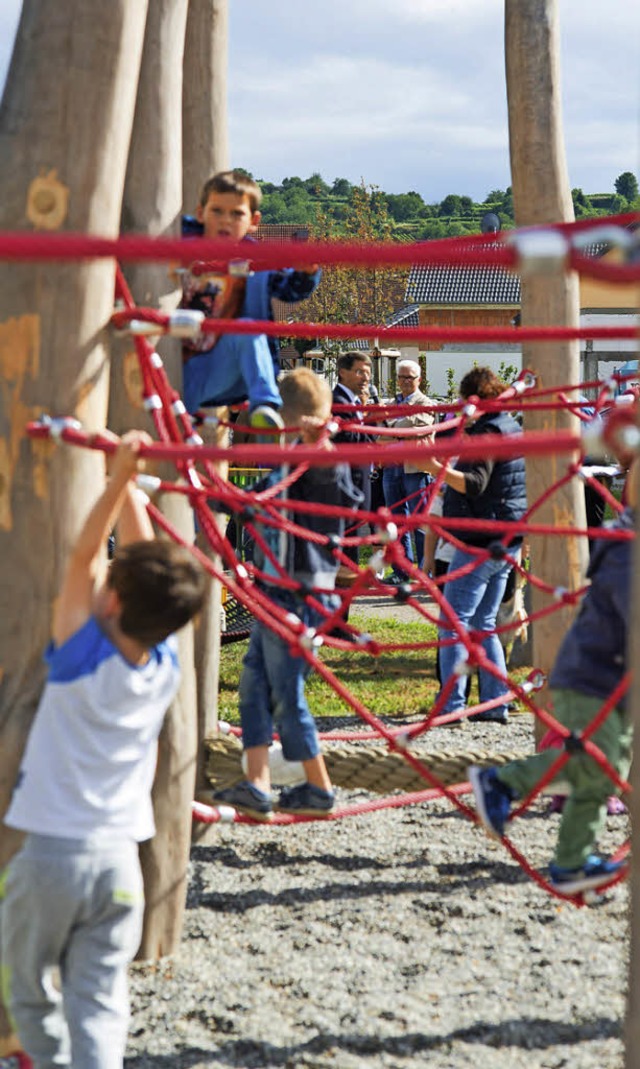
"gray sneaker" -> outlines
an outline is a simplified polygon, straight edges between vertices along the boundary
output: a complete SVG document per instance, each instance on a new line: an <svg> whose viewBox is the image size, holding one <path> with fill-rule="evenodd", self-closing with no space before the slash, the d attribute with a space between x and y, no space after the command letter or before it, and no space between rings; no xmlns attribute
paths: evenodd
<svg viewBox="0 0 640 1069"><path fill-rule="evenodd" d="M260 790L248 781L242 781L227 788L222 789L212 792L213 805L229 805L241 813L261 822L272 820L272 806L271 797Z"/></svg>
<svg viewBox="0 0 640 1069"><path fill-rule="evenodd" d="M333 811L335 804L335 795L333 791L326 791L307 782L291 787L283 787L275 807L278 812L323 817L329 816Z"/></svg>

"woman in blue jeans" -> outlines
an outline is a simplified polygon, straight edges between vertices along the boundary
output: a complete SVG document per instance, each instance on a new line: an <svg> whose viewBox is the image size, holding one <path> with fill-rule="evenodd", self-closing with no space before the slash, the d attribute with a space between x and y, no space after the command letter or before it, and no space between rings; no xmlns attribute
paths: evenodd
<svg viewBox="0 0 640 1069"><path fill-rule="evenodd" d="M442 713L465 709L466 674L455 674L456 666L466 658L466 648L460 637L460 629L486 633L481 643L484 652L499 674L479 665L479 696L481 704L499 698L508 692L504 651L495 630L498 611L512 566L511 560L504 553L504 540L492 533L486 533L480 524L474 529L449 528L465 549L456 548L448 571L455 577L445 584L443 594L460 627L443 613L439 625L440 661L443 686L452 686ZM471 461L457 461L453 466L433 460L424 463L425 470L436 477L443 470L446 487L443 508L443 517L490 521L501 520L515 522L521 519L527 508L524 459L516 456L498 462L487 458ZM460 382L460 398L466 401L474 396L482 400L499 398L506 387L489 367L474 367ZM514 435L520 433L520 426L507 411L471 416L464 432L471 437L486 434ZM508 717L507 700L472 718L506 723ZM522 534L515 534L509 541L507 552L515 549L522 543ZM476 563L468 573L454 576L469 563Z"/></svg>

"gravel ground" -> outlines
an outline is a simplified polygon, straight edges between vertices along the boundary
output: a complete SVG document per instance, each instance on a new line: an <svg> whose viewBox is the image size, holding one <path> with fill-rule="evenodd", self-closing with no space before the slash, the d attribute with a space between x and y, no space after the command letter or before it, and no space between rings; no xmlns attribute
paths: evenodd
<svg viewBox="0 0 640 1069"><path fill-rule="evenodd" d="M627 964L628 887L620 885L595 906L579 909L549 896L522 872L504 847L493 842L445 800L348 818L283 827L238 825L210 827L205 844L193 846L184 936L178 955L155 965L136 964L131 972L133 1014L125 1069L195 1069L212 1066L360 1069L462 1069L474 1064L490 1069L621 1069L624 1061L622 1040ZM530 718L518 715L508 726L468 725L464 730L432 732L427 745L456 752L480 745L490 752L527 751L532 741ZM543 802L512 826L512 840L536 867L544 867L552 851L558 819ZM629 835L627 816L609 817L602 848L611 850ZM362 793L341 792L341 803L362 799Z"/></svg>

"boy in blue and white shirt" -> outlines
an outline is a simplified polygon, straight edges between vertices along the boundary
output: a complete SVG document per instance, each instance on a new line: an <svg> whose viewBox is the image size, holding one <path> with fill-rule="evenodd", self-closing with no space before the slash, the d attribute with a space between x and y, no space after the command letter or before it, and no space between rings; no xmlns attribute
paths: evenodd
<svg viewBox="0 0 640 1069"><path fill-rule="evenodd" d="M22 848L9 864L3 909L2 960L8 976L10 1007L22 1042L36 1069L68 1065L92 1069L122 1069L128 1025L127 969L139 946L144 902L137 844L155 834L151 795L156 763L158 734L179 683L176 640L171 635L201 610L206 586L204 571L187 550L173 543L157 540L134 481L140 447L151 440L145 433L133 431L123 437L117 449L110 480L87 517L69 557L54 614L51 644L46 654L50 673L33 723L5 823L27 834ZM118 546L113 562L107 567L106 550L108 535L117 522ZM56 991L50 974L59 968L62 992Z"/></svg>

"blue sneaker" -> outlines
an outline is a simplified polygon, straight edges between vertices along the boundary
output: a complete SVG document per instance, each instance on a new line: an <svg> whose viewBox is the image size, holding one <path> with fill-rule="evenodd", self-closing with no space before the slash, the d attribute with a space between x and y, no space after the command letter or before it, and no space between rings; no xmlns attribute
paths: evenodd
<svg viewBox="0 0 640 1069"><path fill-rule="evenodd" d="M272 806L271 797L256 787L248 781L242 781L227 788L217 790L212 793L213 804L229 805L241 813L260 821L268 821L272 819Z"/></svg>
<svg viewBox="0 0 640 1069"><path fill-rule="evenodd" d="M333 791L328 791L306 782L292 787L284 787L281 792L275 808L280 812L295 814L325 817L331 814L335 805L335 795Z"/></svg>
<svg viewBox="0 0 640 1069"><path fill-rule="evenodd" d="M595 855L590 855L586 860L582 868L572 869L561 867L552 862L549 866L550 883L554 889L567 894L572 894L602 886L610 882L625 865L625 861L614 861Z"/></svg>
<svg viewBox="0 0 640 1069"><path fill-rule="evenodd" d="M497 838L503 838L505 824L509 815L514 795L510 788L504 784L498 779L495 767L483 768L471 765L468 769L468 774L475 798L478 815L482 824L490 836Z"/></svg>

